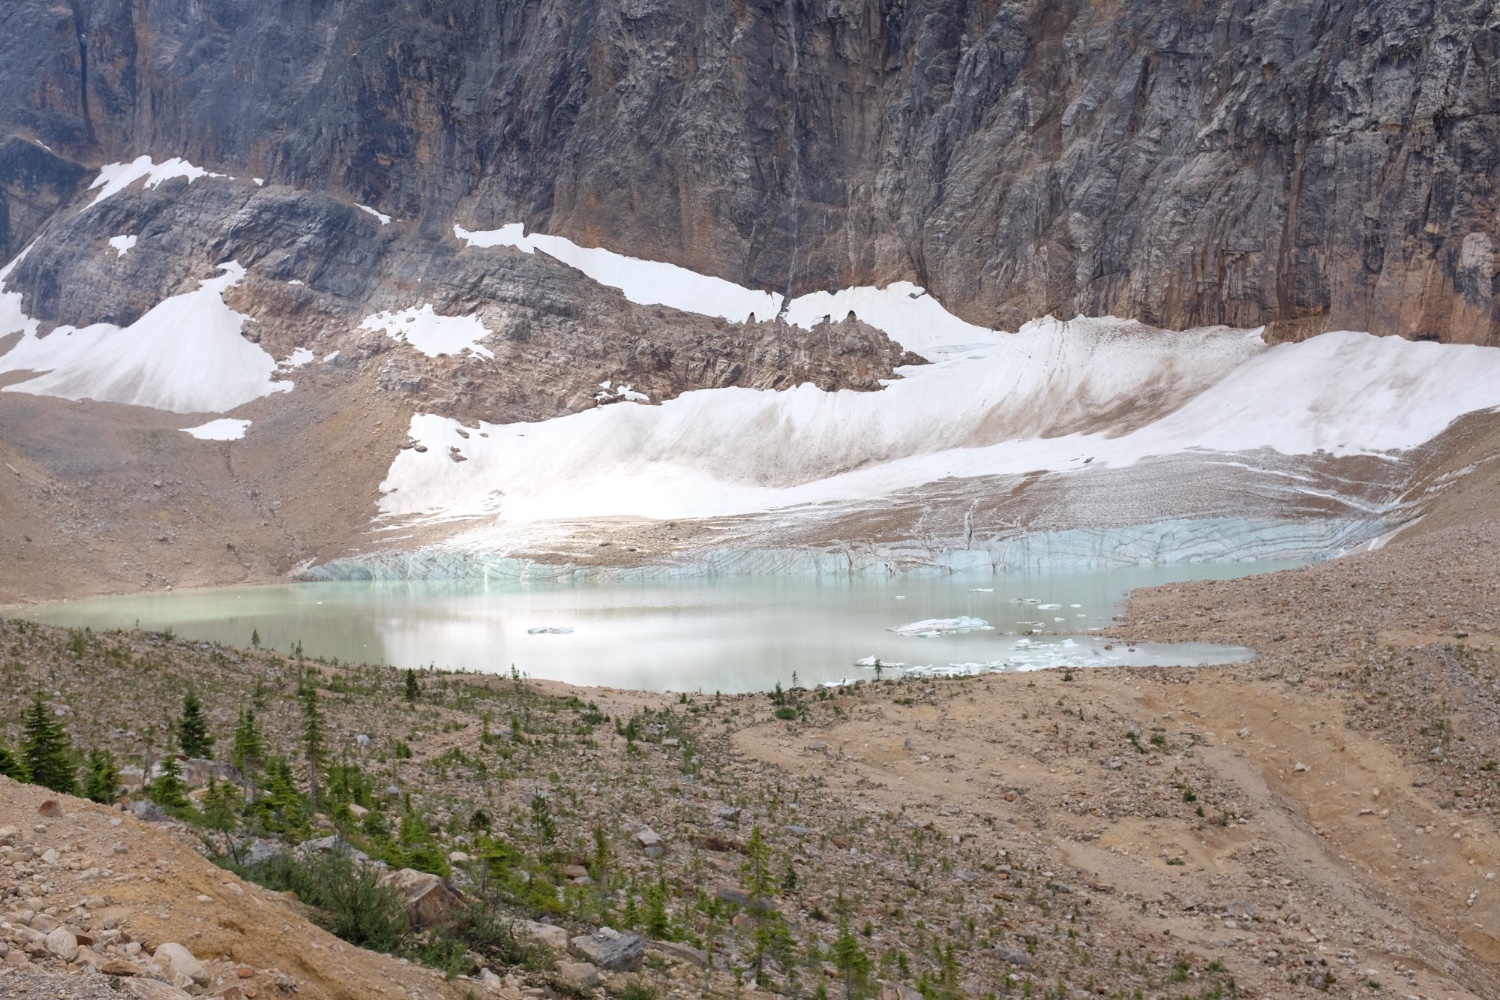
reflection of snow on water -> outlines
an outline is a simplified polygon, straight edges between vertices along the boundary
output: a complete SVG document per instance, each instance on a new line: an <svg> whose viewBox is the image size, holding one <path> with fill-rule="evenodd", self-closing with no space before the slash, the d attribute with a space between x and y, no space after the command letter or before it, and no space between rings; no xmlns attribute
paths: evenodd
<svg viewBox="0 0 1500 1000"><path fill-rule="evenodd" d="M1145 644L1129 647L1099 641L1090 637L1066 638L1060 642L1038 642L1024 638L1016 640L1009 656L999 659L913 666L896 674L913 679L968 676L996 672L1024 672L1048 669L1111 666L1204 666L1246 661L1253 657L1253 652L1242 647L1201 644Z"/></svg>

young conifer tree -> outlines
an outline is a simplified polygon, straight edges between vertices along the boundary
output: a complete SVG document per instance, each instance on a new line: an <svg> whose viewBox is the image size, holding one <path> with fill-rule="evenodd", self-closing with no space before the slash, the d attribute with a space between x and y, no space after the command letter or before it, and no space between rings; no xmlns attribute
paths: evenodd
<svg viewBox="0 0 1500 1000"><path fill-rule="evenodd" d="M77 791L77 769L69 737L44 695L39 690L23 715L22 761L30 781L60 793L73 794Z"/></svg>
<svg viewBox="0 0 1500 1000"><path fill-rule="evenodd" d="M207 721L203 714L201 703L194 688L190 686L184 698L182 714L176 727L179 744L182 752L191 758L204 759L210 756L215 739L210 733Z"/></svg>

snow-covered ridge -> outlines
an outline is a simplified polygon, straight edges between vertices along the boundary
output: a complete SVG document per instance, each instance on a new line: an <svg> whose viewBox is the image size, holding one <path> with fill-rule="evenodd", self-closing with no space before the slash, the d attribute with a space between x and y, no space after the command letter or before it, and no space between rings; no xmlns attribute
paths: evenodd
<svg viewBox="0 0 1500 1000"><path fill-rule="evenodd" d="M0 358L0 373L30 371L40 373L31 379L4 387L4 391L131 404L182 413L222 413L261 396L292 390L292 382L275 380L278 364L270 354L240 335L245 316L228 307L222 294L245 277L245 269L235 260L219 265L222 275L203 281L197 290L165 299L125 329L104 322L81 328L58 327L44 337L37 336L38 323L23 314L20 295L3 290L10 266L0 272L0 337L22 331L22 340Z"/></svg>

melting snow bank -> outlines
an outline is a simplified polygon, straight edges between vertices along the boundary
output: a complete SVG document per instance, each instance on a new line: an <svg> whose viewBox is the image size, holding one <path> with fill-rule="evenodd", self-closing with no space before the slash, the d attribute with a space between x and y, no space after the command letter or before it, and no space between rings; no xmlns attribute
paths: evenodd
<svg viewBox="0 0 1500 1000"><path fill-rule="evenodd" d="M211 441L233 441L242 440L252 421L244 419L221 418L196 427L181 429L186 433L197 439Z"/></svg>
<svg viewBox="0 0 1500 1000"><path fill-rule="evenodd" d="M165 299L125 329L105 322L79 328L64 326L39 336L37 323L21 314L19 294L4 293L3 283L10 269L0 271L0 337L20 330L25 336L0 359L0 373L30 371L43 373L0 390L137 405L181 413L222 413L264 395L292 390L293 382L274 380L278 363L269 353L240 335L245 317L223 302L223 293L243 279L246 270L235 260L219 265L222 275L202 282L198 290Z"/></svg>
<svg viewBox="0 0 1500 1000"><path fill-rule="evenodd" d="M182 178L191 183L203 177L220 178L226 175L207 171L179 158L173 158L156 165L150 155L144 155L129 163L115 163L103 166L89 190L102 189L88 207L92 207L122 191L139 181L145 180L145 187L153 189L169 179Z"/></svg>
<svg viewBox="0 0 1500 1000"><path fill-rule="evenodd" d="M428 357L459 354L468 351L485 358L494 358L493 353L478 342L491 334L477 315L452 317L437 315L430 303L397 312L383 312L367 317L361 325L361 329L383 331L393 339L405 342Z"/></svg>
<svg viewBox="0 0 1500 1000"><path fill-rule="evenodd" d="M600 284L620 290L629 301L645 305L661 305L687 312L715 316L736 322L770 320L780 312L783 296L769 292L753 291L715 277L703 275L675 265L637 259L600 248L583 248L564 238L539 234L525 235L523 224L515 223L490 231L472 232L455 225L453 234L475 248L508 247L530 254L538 250L579 271Z"/></svg>
<svg viewBox="0 0 1500 1000"><path fill-rule="evenodd" d="M874 577L927 574L1040 572L1181 563L1293 560L1311 561L1335 557L1388 531L1392 522L1382 519L1306 519L1254 520L1225 518L1171 520L1126 527L1021 533L973 548L933 549L916 546L851 546L834 549L784 548L704 550L671 560L626 567L541 562L493 551L449 544L408 551L388 551L337 560L301 571L300 578L310 580L427 580L464 579L500 582L639 582L688 578L775 576Z"/></svg>

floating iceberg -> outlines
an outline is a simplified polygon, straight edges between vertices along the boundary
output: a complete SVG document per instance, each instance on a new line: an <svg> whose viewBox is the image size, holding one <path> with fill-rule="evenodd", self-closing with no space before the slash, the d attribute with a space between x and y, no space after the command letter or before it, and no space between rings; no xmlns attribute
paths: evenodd
<svg viewBox="0 0 1500 1000"><path fill-rule="evenodd" d="M877 667L884 668L900 668L905 667L905 662L884 661L872 655L860 659L855 661L855 665L860 667L873 668Z"/></svg>
<svg viewBox="0 0 1500 1000"><path fill-rule="evenodd" d="M532 627L527 630L529 635L561 635L572 634L575 630L571 627Z"/></svg>
<svg viewBox="0 0 1500 1000"><path fill-rule="evenodd" d="M984 619L967 616L960 616L955 618L939 619L929 619L890 628L889 631L902 635L925 637L966 633L974 631L990 631L994 628Z"/></svg>

